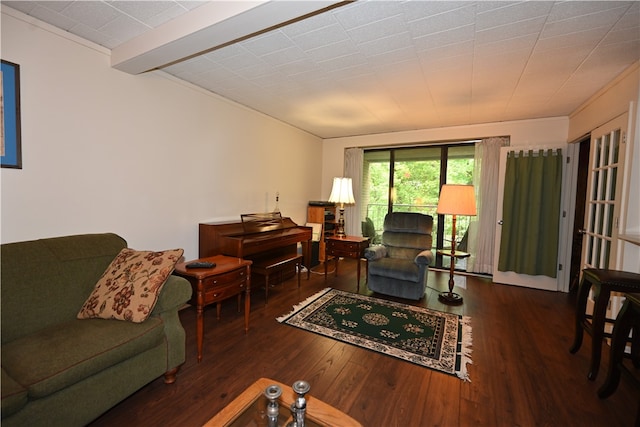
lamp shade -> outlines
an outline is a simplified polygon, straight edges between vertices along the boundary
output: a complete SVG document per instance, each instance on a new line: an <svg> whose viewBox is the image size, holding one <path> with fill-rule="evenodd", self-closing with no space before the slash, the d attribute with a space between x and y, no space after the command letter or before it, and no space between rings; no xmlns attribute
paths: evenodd
<svg viewBox="0 0 640 427"><path fill-rule="evenodd" d="M445 184L441 188L436 214L460 215L475 216L477 212L476 209L476 203L474 189L473 185L454 185Z"/></svg>
<svg viewBox="0 0 640 427"><path fill-rule="evenodd" d="M352 179L344 177L335 177L333 183L332 190L329 198L329 202L344 204L354 204L355 202L352 189Z"/></svg>

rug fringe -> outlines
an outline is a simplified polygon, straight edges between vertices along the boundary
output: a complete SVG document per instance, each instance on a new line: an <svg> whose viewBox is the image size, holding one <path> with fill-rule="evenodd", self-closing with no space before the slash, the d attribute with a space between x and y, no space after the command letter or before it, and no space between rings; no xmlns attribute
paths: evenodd
<svg viewBox="0 0 640 427"><path fill-rule="evenodd" d="M462 328L462 339L460 357L461 358L460 365L460 371L456 371L456 375L464 381L471 382L466 365L468 364L472 364L471 356L472 350L472 344L473 340L472 336L471 319L469 316L462 316L460 320L460 324Z"/></svg>
<svg viewBox="0 0 640 427"><path fill-rule="evenodd" d="M304 300L293 306L292 311L275 319L281 323L285 321L290 317L303 308L311 302L315 300L331 290L332 288L328 287L310 296Z"/></svg>

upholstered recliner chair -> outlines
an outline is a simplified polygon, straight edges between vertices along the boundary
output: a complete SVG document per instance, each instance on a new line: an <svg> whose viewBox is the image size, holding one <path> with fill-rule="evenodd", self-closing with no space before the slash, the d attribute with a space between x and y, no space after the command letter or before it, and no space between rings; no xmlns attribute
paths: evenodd
<svg viewBox="0 0 640 427"><path fill-rule="evenodd" d="M387 214L385 218L382 237L382 244L369 247L365 251L365 256L368 261L368 288L375 292L407 299L419 300L425 293L427 280L428 266L433 263L432 238L433 217L425 214L399 212Z"/></svg>

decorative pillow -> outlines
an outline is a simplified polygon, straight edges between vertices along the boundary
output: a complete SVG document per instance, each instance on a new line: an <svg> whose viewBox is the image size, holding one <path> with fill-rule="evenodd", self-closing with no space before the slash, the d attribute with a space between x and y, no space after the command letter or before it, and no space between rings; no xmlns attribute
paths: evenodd
<svg viewBox="0 0 640 427"><path fill-rule="evenodd" d="M96 318L125 320L137 323L145 321L148 317L156 304L158 296L166 280L183 254L183 249L175 249L158 252L146 251L138 251L125 247L114 259L98 281L93 291L77 315L78 319Z"/></svg>

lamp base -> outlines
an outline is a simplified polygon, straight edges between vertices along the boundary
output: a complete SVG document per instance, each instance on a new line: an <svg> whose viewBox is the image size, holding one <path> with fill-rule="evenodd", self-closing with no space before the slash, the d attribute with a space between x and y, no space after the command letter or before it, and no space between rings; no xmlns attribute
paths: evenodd
<svg viewBox="0 0 640 427"><path fill-rule="evenodd" d="M346 236L344 228L345 227L344 212L344 207L340 207L339 210L339 217L338 222L336 228L335 236L340 237L344 237Z"/></svg>
<svg viewBox="0 0 640 427"><path fill-rule="evenodd" d="M452 292L443 292L439 294L439 301L449 305L459 305L463 303L463 297L460 295L456 293Z"/></svg>

